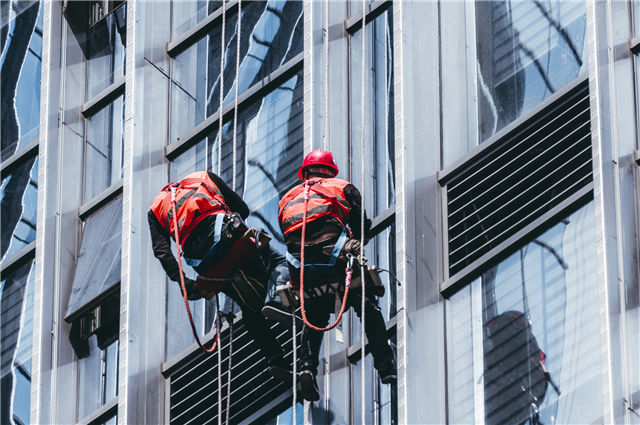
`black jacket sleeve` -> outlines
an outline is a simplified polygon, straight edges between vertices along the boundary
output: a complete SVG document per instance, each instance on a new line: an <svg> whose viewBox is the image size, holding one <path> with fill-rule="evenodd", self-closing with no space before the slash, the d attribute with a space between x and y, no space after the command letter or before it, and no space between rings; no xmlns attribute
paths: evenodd
<svg viewBox="0 0 640 425"><path fill-rule="evenodd" d="M171 250L171 244L169 232L164 229L153 212L149 210L148 219L153 249L155 257L159 259L165 271L171 280L178 282L180 281L179 269L178 264Z"/></svg>
<svg viewBox="0 0 640 425"><path fill-rule="evenodd" d="M344 192L347 202L351 205L351 209L348 221L348 224L355 238L360 239L361 235L361 227L362 199L359 191L353 184L349 184L344 188ZM371 220L367 218L365 210L365 222L364 224L365 238L370 238Z"/></svg>
<svg viewBox="0 0 640 425"><path fill-rule="evenodd" d="M218 176L212 172L208 172L209 178L218 186L227 205L231 211L240 214L243 219L247 218L250 212L248 207L239 195L233 190Z"/></svg>

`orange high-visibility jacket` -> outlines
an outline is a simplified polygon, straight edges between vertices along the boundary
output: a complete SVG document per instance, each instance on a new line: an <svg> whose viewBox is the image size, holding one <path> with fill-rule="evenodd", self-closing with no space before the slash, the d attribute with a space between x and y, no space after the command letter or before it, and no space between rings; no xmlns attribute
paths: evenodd
<svg viewBox="0 0 640 425"><path fill-rule="evenodd" d="M313 222L321 217L330 216L335 218L341 223L343 227L346 227L350 212L351 206L345 199L344 188L351 183L337 178L319 178L308 181L311 183L307 208L307 223ZM284 235L302 228L302 224L304 209L304 184L299 184L293 188L283 197L279 203L279 224Z"/></svg>
<svg viewBox="0 0 640 425"><path fill-rule="evenodd" d="M230 212L218 187L209 177L207 171L202 171L189 174L181 181L168 184L162 190L154 199L151 209L164 229L170 232L171 237L174 238L174 227L173 212L171 200L171 186L176 187L176 209L178 225L178 234L182 245L197 224L209 215Z"/></svg>

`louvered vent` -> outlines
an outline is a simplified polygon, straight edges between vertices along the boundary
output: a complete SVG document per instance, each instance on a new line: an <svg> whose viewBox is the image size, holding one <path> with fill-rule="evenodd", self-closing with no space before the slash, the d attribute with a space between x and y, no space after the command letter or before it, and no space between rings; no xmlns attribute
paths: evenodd
<svg viewBox="0 0 640 425"><path fill-rule="evenodd" d="M264 410L265 406L271 403L274 410L291 404L291 387L268 375L266 361L247 333L242 321L234 322L233 341L231 399L229 423L239 423L248 419L253 423L269 412ZM170 424L191 424L218 423L218 367L217 352L206 354L199 349L184 360L177 371L170 373ZM226 422L228 354L229 350L229 335L228 330L222 333L222 410L223 414L222 423ZM292 358L291 331L278 324L273 326L279 343L287 352L289 363Z"/></svg>
<svg viewBox="0 0 640 425"><path fill-rule="evenodd" d="M549 105L533 113L513 129L498 136L466 163L446 177L446 182L449 271L450 277L460 272L574 194L592 183L589 93L586 79L550 101Z"/></svg>

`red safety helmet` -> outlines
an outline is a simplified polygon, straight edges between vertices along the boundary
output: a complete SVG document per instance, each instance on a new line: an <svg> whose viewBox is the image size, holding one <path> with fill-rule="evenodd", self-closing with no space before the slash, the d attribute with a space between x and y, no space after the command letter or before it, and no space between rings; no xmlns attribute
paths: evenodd
<svg viewBox="0 0 640 425"><path fill-rule="evenodd" d="M307 155L304 159L303 163L298 172L298 176L300 180L304 180L304 173L307 168L314 166L322 166L330 169L334 172L332 177L335 177L339 172L338 166L336 164L330 151L323 150L319 149L315 149Z"/></svg>

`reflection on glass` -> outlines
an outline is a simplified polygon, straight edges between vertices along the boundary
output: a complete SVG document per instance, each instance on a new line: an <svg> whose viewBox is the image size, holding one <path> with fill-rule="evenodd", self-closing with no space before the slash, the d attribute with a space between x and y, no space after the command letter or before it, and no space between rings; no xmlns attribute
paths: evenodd
<svg viewBox="0 0 640 425"><path fill-rule="evenodd" d="M585 32L586 22L586 8L584 2L553 0L540 1L536 0L518 1L505 0L476 2L476 29L478 65L479 133L481 142L488 138L577 77L586 66Z"/></svg>
<svg viewBox="0 0 640 425"><path fill-rule="evenodd" d="M264 422L264 425L285 425L294 424L293 419L293 409L290 405L286 410L280 413L273 418ZM304 424L304 407L302 403L296 403L296 421L295 425L300 425Z"/></svg>
<svg viewBox="0 0 640 425"><path fill-rule="evenodd" d="M2 181L1 192L2 218L1 223L1 259L8 258L35 240L36 232L36 227L38 176L38 161L36 156L25 160Z"/></svg>
<svg viewBox="0 0 640 425"><path fill-rule="evenodd" d="M87 119L85 154L85 166L84 201L87 202L121 178L122 174L124 139L124 104L123 95Z"/></svg>
<svg viewBox="0 0 640 425"><path fill-rule="evenodd" d="M31 355L33 331L33 276L32 271L34 262L31 260L24 263L8 273L3 274L0 286L0 339L2 343L2 348L0 372L0 391L3 397L0 414L0 423L7 424L16 422L29 423L29 409L31 370Z"/></svg>
<svg viewBox="0 0 640 425"><path fill-rule="evenodd" d="M40 112L40 96L42 37L42 2L6 2L8 19L3 19L0 71L2 78L0 90L1 102L1 159L4 161L22 147L37 139L38 135ZM3 17L5 8L3 4Z"/></svg>
<svg viewBox="0 0 640 425"><path fill-rule="evenodd" d="M240 63L238 72L239 80L239 94L271 73L286 61L302 51L302 2L267 1L265 2L246 2L242 7ZM218 111L220 99L220 69L221 23L204 37L174 59L173 66L171 111L172 115L172 127L171 138L175 140L207 117ZM225 56L223 89L224 103L231 102L235 96L237 12L234 8L234 12L227 17L225 28Z"/></svg>
<svg viewBox="0 0 640 425"><path fill-rule="evenodd" d="M236 154L236 190L248 205L251 213L247 221L250 226L264 228L273 236L272 245L284 251L283 239L279 229L273 225L278 222L278 201L298 181L297 171L303 155L302 100L302 77L299 73L263 98L241 110L238 117L238 124ZM221 177L231 186L233 179L233 121L224 123L222 135L221 166ZM217 131L209 137L209 168L215 173L218 169L218 148Z"/></svg>
<svg viewBox="0 0 640 425"><path fill-rule="evenodd" d="M267 230L273 238L270 244L284 253L283 237L277 227L278 201L290 187L298 182L297 170L303 158L302 109L302 74L297 74L269 94L239 111L236 153L236 190L248 205L251 213L247 221L249 225ZM218 151L217 132L215 129L208 139L197 144L171 162L170 179L175 182L191 172L206 169L217 173L218 167ZM194 341L184 318L184 302L176 284L168 282L168 321L173 324L172 331L167 333L167 358L173 357ZM233 121L223 124L221 177L232 187L233 177ZM211 330L215 322L215 301L200 301L192 302L192 310L199 333ZM230 311L230 300L221 295L221 307L223 311ZM194 277L195 273L190 267L186 267L187 277Z"/></svg>
<svg viewBox="0 0 640 425"><path fill-rule="evenodd" d="M87 33L88 77L88 86L87 101L124 75L126 55L126 2L107 16L97 22L89 28Z"/></svg>
<svg viewBox="0 0 640 425"><path fill-rule="evenodd" d="M448 305L449 363L451 410L453 422L463 422L478 418L479 408L483 411L482 422L493 424L504 423L522 424L527 423L596 423L602 418L599 305L595 263L594 203L590 203L560 222L483 275L480 283L473 284L452 297Z"/></svg>
<svg viewBox="0 0 640 425"><path fill-rule="evenodd" d="M79 388L78 392L79 404L78 420L82 419L117 396L118 378L118 356L119 340L114 342L103 351L98 346L96 335L92 335L89 339L90 352L90 356L79 360Z"/></svg>

